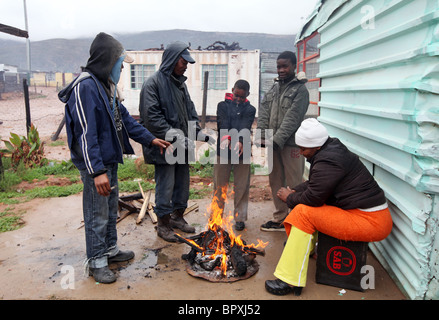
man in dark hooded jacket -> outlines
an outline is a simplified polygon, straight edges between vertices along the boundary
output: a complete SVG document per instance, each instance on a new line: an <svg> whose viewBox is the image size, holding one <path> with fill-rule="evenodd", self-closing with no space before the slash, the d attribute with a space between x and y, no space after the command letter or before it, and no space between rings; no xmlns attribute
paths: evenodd
<svg viewBox="0 0 439 320"><path fill-rule="evenodd" d="M118 180L117 175L118 163L123 163L123 153L133 154L134 152L129 142L130 138L140 143L147 148L153 146L161 149L166 148L171 143L156 138L147 130L133 119L121 102L117 90L117 86L124 61L129 63L133 60L126 54L121 44L109 34L99 33L94 40L90 48L90 57L84 71L71 83L59 93L60 100L66 104L65 110L66 128L72 161L79 170L84 185L83 196L83 209L86 240L87 259L86 265L96 281L102 283L110 283L116 281L116 275L108 268L108 263L133 259L134 255L133 251L120 251L117 245L117 233L116 226L118 197Z"/></svg>
<svg viewBox="0 0 439 320"><path fill-rule="evenodd" d="M200 131L199 120L194 104L191 99L185 82L187 78L183 76L189 63L195 63L188 50L188 45L182 42L174 42L167 47L163 54L160 69L145 81L141 90L139 110L142 123L149 131L157 137L173 142L174 152L171 156L159 152L158 148L143 148L145 163L155 164L155 180L156 184L155 205L155 212L158 218L158 225L157 230L158 236L169 242L176 242L172 226L186 232L191 233L195 232L195 228L189 225L183 218L183 214L186 208L189 197L189 162L194 160L194 140L206 141L214 143L213 139Z"/></svg>

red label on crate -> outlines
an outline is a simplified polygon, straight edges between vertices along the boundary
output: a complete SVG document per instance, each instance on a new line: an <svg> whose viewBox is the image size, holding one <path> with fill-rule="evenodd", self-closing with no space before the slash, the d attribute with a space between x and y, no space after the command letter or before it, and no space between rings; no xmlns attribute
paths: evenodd
<svg viewBox="0 0 439 320"><path fill-rule="evenodd" d="M338 275L345 276L349 275L354 272L356 265L356 259L355 255L351 249L341 246L335 246L330 249L327 254L326 259L327 267L334 273Z"/></svg>

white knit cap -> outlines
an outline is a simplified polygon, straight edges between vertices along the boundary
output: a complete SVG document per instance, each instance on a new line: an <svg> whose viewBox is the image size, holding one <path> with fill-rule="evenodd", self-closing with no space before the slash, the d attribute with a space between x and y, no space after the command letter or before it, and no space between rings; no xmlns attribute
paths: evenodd
<svg viewBox="0 0 439 320"><path fill-rule="evenodd" d="M320 147L325 143L329 136L327 131L325 127L318 121L314 118L310 118L303 121L300 126L295 135L295 141L298 146L303 147L309 148Z"/></svg>

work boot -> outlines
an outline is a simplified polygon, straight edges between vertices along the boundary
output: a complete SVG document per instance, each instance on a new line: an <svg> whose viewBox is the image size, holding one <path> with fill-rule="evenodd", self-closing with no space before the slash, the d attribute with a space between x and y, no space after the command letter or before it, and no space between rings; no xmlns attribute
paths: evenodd
<svg viewBox="0 0 439 320"><path fill-rule="evenodd" d="M184 209L180 209L174 210L174 211L171 215L170 226L179 229L184 232L189 233L195 233L195 227L191 226L187 223L183 217L185 209L183 208Z"/></svg>
<svg viewBox="0 0 439 320"><path fill-rule="evenodd" d="M108 263L121 262L128 261L134 258L134 252L132 251L123 251L119 250L119 251L116 255L112 257L108 257Z"/></svg>
<svg viewBox="0 0 439 320"><path fill-rule="evenodd" d="M94 277L94 280L97 282L107 284L115 282L117 278L115 274L110 270L108 266L104 266L106 267L96 268L89 268L89 275Z"/></svg>
<svg viewBox="0 0 439 320"><path fill-rule="evenodd" d="M158 222L157 231L158 236L165 240L165 241L172 242L177 242L177 238L174 236L174 232L170 224L171 216L172 215L168 214L166 216L160 217L157 218Z"/></svg>

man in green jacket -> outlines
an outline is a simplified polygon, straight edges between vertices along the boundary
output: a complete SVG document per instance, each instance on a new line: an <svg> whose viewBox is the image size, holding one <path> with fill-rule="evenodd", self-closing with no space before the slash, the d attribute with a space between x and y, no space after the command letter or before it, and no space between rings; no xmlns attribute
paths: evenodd
<svg viewBox="0 0 439 320"><path fill-rule="evenodd" d="M307 81L305 74L301 71L296 77L295 70L297 61L294 53L290 51L285 51L278 56L277 63L278 78L275 79L275 83L264 97L259 111L258 124L257 128L261 134L261 144L267 146L272 146L273 150L273 157L272 170L269 175L269 179L275 210L273 214L273 219L265 223L261 226L261 230L266 231L284 231L283 222L289 212L287 205L276 196L277 192L281 187L294 186L302 182L304 167L304 158L299 154L299 149L295 143L295 133L303 120L309 105L309 93L305 85ZM272 138L266 137L264 133L266 129L271 129L273 134Z"/></svg>

